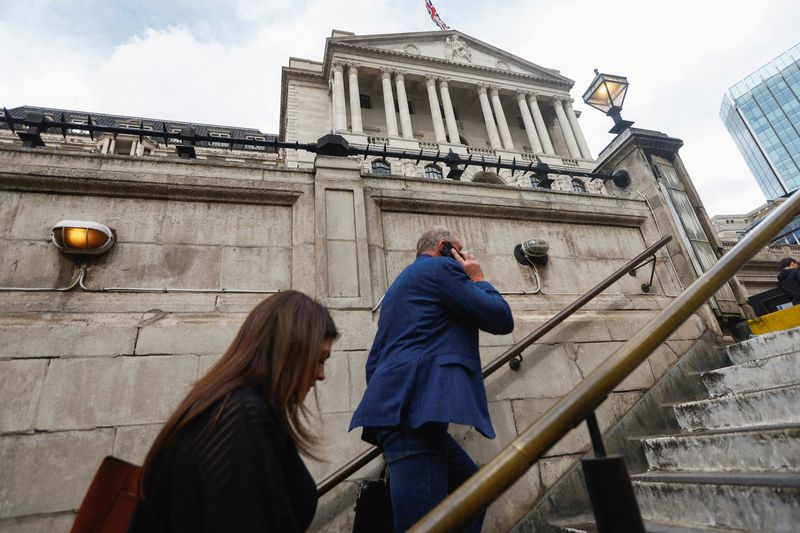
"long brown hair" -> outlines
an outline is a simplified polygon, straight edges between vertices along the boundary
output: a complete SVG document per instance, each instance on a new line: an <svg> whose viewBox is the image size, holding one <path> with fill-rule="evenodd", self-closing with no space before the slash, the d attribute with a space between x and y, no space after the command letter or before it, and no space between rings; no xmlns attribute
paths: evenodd
<svg viewBox="0 0 800 533"><path fill-rule="evenodd" d="M255 307L248 315L228 349L220 359L193 387L165 424L155 440L144 462L139 492L142 497L153 467L165 445L193 420L219 401L214 421L218 417L228 396L237 389L244 387L259 388L276 412L297 448L307 455L314 457L312 449L316 439L301 422L309 413L303 403L304 396L316 379L317 367L324 340L338 338L336 327L328 311L321 305L301 292L287 291L270 296Z"/></svg>

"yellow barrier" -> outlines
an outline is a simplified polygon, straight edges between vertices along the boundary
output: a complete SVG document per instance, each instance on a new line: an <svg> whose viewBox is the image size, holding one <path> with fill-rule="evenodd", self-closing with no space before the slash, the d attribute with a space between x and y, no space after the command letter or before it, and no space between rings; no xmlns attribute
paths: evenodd
<svg viewBox="0 0 800 533"><path fill-rule="evenodd" d="M778 331L790 329L800 326L800 304L795 306L765 315L748 321L752 334L757 335Z"/></svg>

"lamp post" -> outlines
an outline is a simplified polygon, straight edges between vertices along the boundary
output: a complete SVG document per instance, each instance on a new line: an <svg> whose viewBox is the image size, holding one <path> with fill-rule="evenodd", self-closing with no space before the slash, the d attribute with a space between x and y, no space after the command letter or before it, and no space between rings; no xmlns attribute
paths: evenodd
<svg viewBox="0 0 800 533"><path fill-rule="evenodd" d="M634 122L623 120L620 114L627 90L629 84L626 77L601 73L594 69L595 77L587 90L582 97L586 104L605 113L606 115L611 116L615 124L608 133L618 134L629 128Z"/></svg>

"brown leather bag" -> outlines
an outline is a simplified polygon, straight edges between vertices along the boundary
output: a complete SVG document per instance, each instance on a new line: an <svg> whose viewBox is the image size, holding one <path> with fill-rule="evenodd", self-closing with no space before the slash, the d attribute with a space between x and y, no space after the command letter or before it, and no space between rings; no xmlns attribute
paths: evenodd
<svg viewBox="0 0 800 533"><path fill-rule="evenodd" d="M137 489L141 471L141 467L107 455L102 462L81 504L70 533L122 533L126 532L137 503Z"/></svg>

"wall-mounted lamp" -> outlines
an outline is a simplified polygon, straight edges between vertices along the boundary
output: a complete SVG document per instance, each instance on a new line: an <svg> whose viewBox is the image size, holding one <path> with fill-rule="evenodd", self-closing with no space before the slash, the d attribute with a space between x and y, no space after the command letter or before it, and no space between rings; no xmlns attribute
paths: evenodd
<svg viewBox="0 0 800 533"><path fill-rule="evenodd" d="M620 114L629 84L626 77L601 73L594 69L595 77L587 90L583 95L583 99L586 104L605 113L606 115L611 116L615 124L609 132L610 133L619 134L631 126L634 122L623 120Z"/></svg>
<svg viewBox="0 0 800 533"><path fill-rule="evenodd" d="M92 221L62 220L52 227L52 241L57 248L64 253L74 255L98 255L106 252L115 244L115 238L112 230L105 225Z"/></svg>
<svg viewBox="0 0 800 533"><path fill-rule="evenodd" d="M514 255L517 261L521 264L527 266L535 265L540 266L545 266L548 261L548 257L549 245L545 239L534 238L527 240L522 243L515 246L514 251Z"/></svg>

